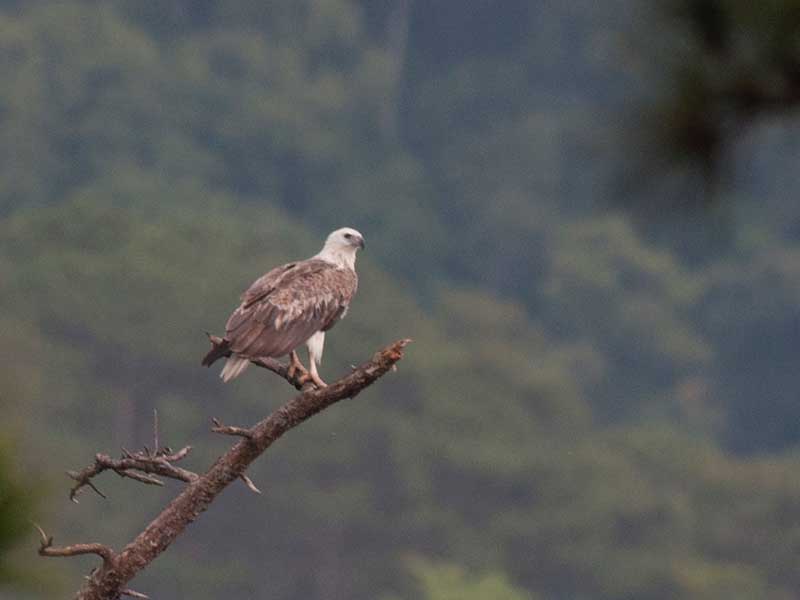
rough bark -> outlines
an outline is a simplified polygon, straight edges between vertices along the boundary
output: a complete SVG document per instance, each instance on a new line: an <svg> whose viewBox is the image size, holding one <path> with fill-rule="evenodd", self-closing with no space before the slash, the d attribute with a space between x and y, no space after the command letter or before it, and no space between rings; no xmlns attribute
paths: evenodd
<svg viewBox="0 0 800 600"><path fill-rule="evenodd" d="M76 600L115 600L131 592L124 587L137 574L145 568L159 555L184 531L186 527L203 513L226 486L241 478L247 483L245 472L249 465L287 431L338 401L355 396L394 367L403 355L403 350L410 340L400 340L376 353L371 360L353 369L352 373L324 388L304 391L250 428L230 428L217 423L215 430L219 433L240 436L240 440L214 463L204 475L198 475L180 470L164 461L159 462L157 452L154 456L130 455L116 462L105 455L98 455L94 465L72 475L76 480L92 487L89 479L103 470L123 471L127 477L133 469L188 481L187 487L131 542L117 554L104 546L94 545L90 548L80 547L81 553L91 552L102 555L103 563L88 578L76 596ZM69 549L78 547L52 548L52 540L42 533L43 541L40 553L47 556L67 556L79 553ZM275 364L267 367L285 376Z"/></svg>

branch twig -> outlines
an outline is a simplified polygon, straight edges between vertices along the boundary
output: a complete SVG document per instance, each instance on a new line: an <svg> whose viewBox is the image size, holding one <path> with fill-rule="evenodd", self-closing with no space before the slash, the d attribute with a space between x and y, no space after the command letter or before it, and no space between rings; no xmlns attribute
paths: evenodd
<svg viewBox="0 0 800 600"><path fill-rule="evenodd" d="M252 439L254 434L252 429L223 425L217 418L213 418L212 422L214 425L211 430L212 432L227 435L242 437L248 439Z"/></svg>
<svg viewBox="0 0 800 600"><path fill-rule="evenodd" d="M158 412L155 407L153 410L153 437L154 443L153 448L157 454L160 447L159 438L159 429Z"/></svg>
<svg viewBox="0 0 800 600"><path fill-rule="evenodd" d="M77 503L77 497L86 485L103 497L107 497L93 484L92 479L103 472L109 470L116 472L120 477L133 479L144 484L162 486L163 482L153 475L157 475L189 483L198 478L197 474L172 464L185 458L192 448L187 446L172 454L169 448L164 448L154 454L146 450L135 453L122 449L122 458L114 459L104 454L96 454L95 463L79 471L70 471L66 473L77 483L71 488L69 497L72 501Z"/></svg>
<svg viewBox="0 0 800 600"><path fill-rule="evenodd" d="M48 536L38 524L33 523L34 527L38 530L41 540L38 552L40 556L51 557L70 557L88 554L94 554L100 556L103 560L105 564L109 564L115 556L113 550L109 547L99 543L90 543L78 544L62 547L53 547L53 536Z"/></svg>

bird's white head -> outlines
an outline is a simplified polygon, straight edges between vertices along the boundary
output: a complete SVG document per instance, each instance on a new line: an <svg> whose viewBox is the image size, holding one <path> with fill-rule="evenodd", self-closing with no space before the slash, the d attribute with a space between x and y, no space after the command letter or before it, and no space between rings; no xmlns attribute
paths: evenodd
<svg viewBox="0 0 800 600"><path fill-rule="evenodd" d="M358 250L365 248L364 238L362 234L356 230L348 227L344 227L336 230L329 234L321 251L316 257L353 269L355 265L356 254Z"/></svg>

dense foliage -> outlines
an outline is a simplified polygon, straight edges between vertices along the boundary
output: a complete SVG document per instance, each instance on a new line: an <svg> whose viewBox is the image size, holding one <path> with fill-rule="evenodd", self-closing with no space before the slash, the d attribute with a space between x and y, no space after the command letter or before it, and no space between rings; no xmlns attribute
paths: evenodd
<svg viewBox="0 0 800 600"><path fill-rule="evenodd" d="M660 229L647 229L614 208L620 182L629 181L631 106L649 98L640 86L654 77L637 53L632 0L550 7L520 0L476 3L332 0L105 2L0 2L0 137L0 307L4 360L0 365L0 393L26 446L49 477L87 463L95 451L149 444L152 409L157 407L167 443L195 445L192 467L202 469L223 446L207 432L211 416L232 423L250 423L289 396L285 383L257 371L225 387L198 363L206 349L204 330L220 331L238 293L257 275L280 261L312 254L328 230L347 223L366 233L367 251L359 258L360 290L349 316L330 335L321 374L328 379L397 336L416 340L398 375L318 417L270 451L252 474L264 497L233 489L136 583L153 597L311 599L427 598L784 599L800 587L795 561L800 537L800 492L794 448L800 438L796 358L800 260L798 212L785 191L796 183L789 123L760 127L741 149L741 180L722 213L669 215ZM55 495L47 524L59 541L105 540L119 547L173 494L103 479L110 502L87 496L77 508ZM623 191L644 203L673 198L677 188L649 178ZM76 587L87 561L40 563L43 580L67 569L66 586Z"/></svg>
<svg viewBox="0 0 800 600"><path fill-rule="evenodd" d="M0 585L12 583L19 584L27 583L32 574L30 569L25 569L13 549L25 536L29 528L33 510L34 496L27 488L22 475L10 459L15 449L8 440L0 440ZM31 483L28 479L27 486Z"/></svg>

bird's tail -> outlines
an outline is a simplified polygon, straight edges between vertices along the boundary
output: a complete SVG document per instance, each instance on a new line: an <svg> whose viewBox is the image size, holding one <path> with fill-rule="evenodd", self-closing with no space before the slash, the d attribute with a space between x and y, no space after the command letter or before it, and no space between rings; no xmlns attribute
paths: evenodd
<svg viewBox="0 0 800 600"><path fill-rule="evenodd" d="M226 383L240 375L248 367L250 363L249 359L233 355L227 359L227 360L220 374L221 379Z"/></svg>
<svg viewBox="0 0 800 600"><path fill-rule="evenodd" d="M230 356L231 352L228 340L211 334L207 334L212 345L211 349L204 357L201 362L202 366L208 367L220 358Z"/></svg>

